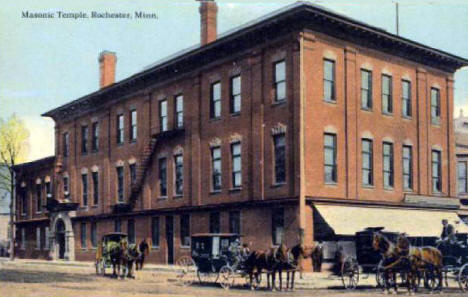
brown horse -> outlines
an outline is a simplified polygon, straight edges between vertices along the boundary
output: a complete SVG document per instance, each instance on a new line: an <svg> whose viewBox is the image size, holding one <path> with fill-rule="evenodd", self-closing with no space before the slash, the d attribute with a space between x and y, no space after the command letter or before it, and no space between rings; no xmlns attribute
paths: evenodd
<svg viewBox="0 0 468 297"><path fill-rule="evenodd" d="M291 276L290 280L291 280L290 286L291 290L294 290L295 272L298 270L302 279L303 263L307 258L311 258L313 260L322 255L318 254L323 252L316 245L310 246L305 246L302 244L298 244L290 249L290 253L292 257L291 262L293 269L290 270ZM288 277L289 279L289 274Z"/></svg>
<svg viewBox="0 0 468 297"><path fill-rule="evenodd" d="M443 265L443 257L441 252L437 248L428 246L418 247L411 246L408 237L404 234L400 234L397 240L396 248L399 255L409 258L411 266L412 284L416 288L416 281L421 275L423 273L434 281L438 278L438 284L437 289L442 290L443 272L442 273ZM426 278L425 282L427 282Z"/></svg>
<svg viewBox="0 0 468 297"><path fill-rule="evenodd" d="M380 232L373 232L373 249L381 254L384 266L383 273L383 288L385 293L389 293L392 286L396 294L397 292L396 273L395 269L398 267L388 267L393 264L399 257L395 244L392 242ZM392 283L389 282L392 281Z"/></svg>
<svg viewBox="0 0 468 297"><path fill-rule="evenodd" d="M267 288L275 291L275 270L277 266L276 251L275 247L270 249L264 252L264 250L252 251L245 261L244 264L246 273L248 273L250 282L250 287L252 290L255 289L254 282L253 283L255 277L255 283L258 284L260 283L260 277L263 271L265 272L267 277ZM271 287L270 284L270 278L271 280Z"/></svg>

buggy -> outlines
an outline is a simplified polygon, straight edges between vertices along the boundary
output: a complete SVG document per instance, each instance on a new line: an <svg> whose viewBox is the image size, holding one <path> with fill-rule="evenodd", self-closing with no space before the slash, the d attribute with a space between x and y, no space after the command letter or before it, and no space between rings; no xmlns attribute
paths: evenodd
<svg viewBox="0 0 468 297"><path fill-rule="evenodd" d="M109 250L109 243L113 242L118 243L124 238L127 238L127 234L118 232L114 232L103 235L101 240L98 245L96 255L96 259L95 266L97 275L105 275L106 268L112 267Z"/></svg>

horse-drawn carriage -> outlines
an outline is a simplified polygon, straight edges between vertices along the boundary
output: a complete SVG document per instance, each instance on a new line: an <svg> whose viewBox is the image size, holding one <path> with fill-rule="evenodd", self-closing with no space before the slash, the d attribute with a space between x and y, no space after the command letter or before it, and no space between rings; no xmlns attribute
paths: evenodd
<svg viewBox="0 0 468 297"><path fill-rule="evenodd" d="M197 278L200 283L208 282L219 283L223 288L228 289L235 283L236 279L249 277L245 271L243 265L243 259L240 250L240 235L232 233L208 233L206 234L196 234L191 236L191 256L184 256L179 259L176 264L178 268L178 278L181 283L185 285L189 285Z"/></svg>
<svg viewBox="0 0 468 297"><path fill-rule="evenodd" d="M119 246L122 239L126 239L128 235L124 233L114 232L115 233L110 233L103 235L101 240L98 245L96 255L96 263L95 261L96 274L101 275L105 275L106 268L112 268L111 255L110 250L115 246Z"/></svg>

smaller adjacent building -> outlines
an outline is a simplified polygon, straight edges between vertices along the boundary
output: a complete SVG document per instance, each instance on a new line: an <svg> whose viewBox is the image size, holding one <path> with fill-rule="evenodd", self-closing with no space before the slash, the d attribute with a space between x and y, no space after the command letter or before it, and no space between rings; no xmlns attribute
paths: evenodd
<svg viewBox="0 0 468 297"><path fill-rule="evenodd" d="M457 189L458 197L460 197L460 209L459 214L462 219L468 224L468 116L465 116L463 110L461 109L458 117L454 119L455 144L456 148L457 170Z"/></svg>
<svg viewBox="0 0 468 297"><path fill-rule="evenodd" d="M8 256L9 240L9 206L11 197L10 192L5 189L0 188L0 257ZM0 166L0 170L2 174L8 174L8 169L5 165L1 164Z"/></svg>

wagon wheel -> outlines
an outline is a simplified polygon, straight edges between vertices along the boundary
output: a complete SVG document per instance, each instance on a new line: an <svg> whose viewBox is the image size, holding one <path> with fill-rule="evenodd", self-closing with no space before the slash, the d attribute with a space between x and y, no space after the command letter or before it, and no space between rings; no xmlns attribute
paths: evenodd
<svg viewBox="0 0 468 297"><path fill-rule="evenodd" d="M460 269L458 275L458 282L459 286L463 293L468 291L468 263L465 263Z"/></svg>
<svg viewBox="0 0 468 297"><path fill-rule="evenodd" d="M342 282L345 288L349 290L353 290L356 288L359 281L359 266L357 262L354 258L348 256L342 264L341 271L341 276Z"/></svg>
<svg viewBox="0 0 468 297"><path fill-rule="evenodd" d="M96 260L95 266L96 270L96 274L104 276L105 275L105 271L106 267L105 259L99 259L101 260Z"/></svg>
<svg viewBox="0 0 468 297"><path fill-rule="evenodd" d="M231 267L224 265L226 266L221 267L220 271L218 273L218 279L221 286L223 288L226 290L230 289L230 287L234 285L234 283L235 277L234 272Z"/></svg>
<svg viewBox="0 0 468 297"><path fill-rule="evenodd" d="M177 281L178 281L180 285L187 286L191 285L194 281L195 273L197 270L196 264L192 258L188 256L184 256L180 258L179 258L176 263L177 267Z"/></svg>

